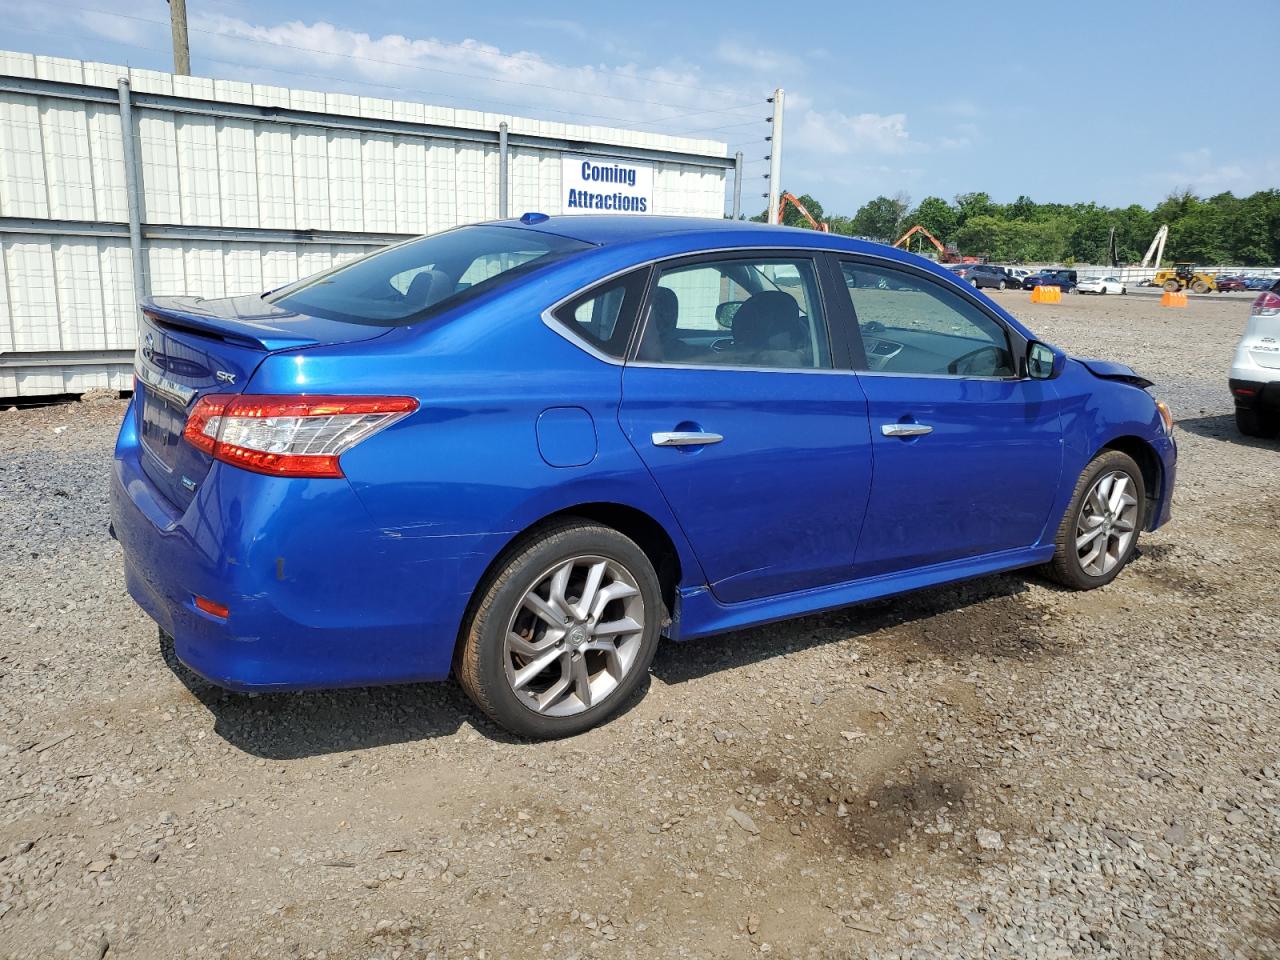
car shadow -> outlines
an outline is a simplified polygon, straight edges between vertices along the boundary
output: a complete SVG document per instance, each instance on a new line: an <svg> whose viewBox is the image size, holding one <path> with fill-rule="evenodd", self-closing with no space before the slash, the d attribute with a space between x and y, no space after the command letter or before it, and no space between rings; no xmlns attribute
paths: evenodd
<svg viewBox="0 0 1280 960"><path fill-rule="evenodd" d="M172 639L160 634L160 653L171 672L212 715L216 734L231 745L257 758L288 760L362 750L401 743L426 741L458 734L465 726L491 741L512 744L527 742L496 724L472 704L455 680L436 682L295 692L245 694L224 690L190 670L177 658ZM649 684L647 677L618 714L625 714L643 699Z"/></svg>
<svg viewBox="0 0 1280 960"><path fill-rule="evenodd" d="M975 654L1009 658L1040 654L1049 649L1039 628L1041 613L1025 603L1030 573L1014 571L924 590L813 615L683 643L663 643L655 659L651 672L666 684L677 684L819 646L864 637L893 627L917 627L911 638L945 657L962 658Z"/></svg>
<svg viewBox="0 0 1280 960"><path fill-rule="evenodd" d="M650 672L665 684L677 684L829 643L852 640L894 627L913 627L912 640L932 647L939 655L958 658L974 655L1023 658L1051 652L1040 632L1040 612L1024 603L1028 572L990 576L685 643L662 642ZM242 694L220 688L191 671L177 658L171 639L160 635L160 651L171 672L212 715L216 734L234 747L256 757L285 761L457 735L465 726L491 741L512 744L527 742L492 722L469 701L456 681L297 692ZM618 715L626 715L643 699L650 683L647 677Z"/></svg>
<svg viewBox="0 0 1280 960"><path fill-rule="evenodd" d="M1242 446L1263 449L1275 449L1280 445L1275 438L1271 439L1247 437L1240 433L1236 426L1234 414L1225 414L1183 419L1176 421L1177 428L1209 439L1226 441Z"/></svg>

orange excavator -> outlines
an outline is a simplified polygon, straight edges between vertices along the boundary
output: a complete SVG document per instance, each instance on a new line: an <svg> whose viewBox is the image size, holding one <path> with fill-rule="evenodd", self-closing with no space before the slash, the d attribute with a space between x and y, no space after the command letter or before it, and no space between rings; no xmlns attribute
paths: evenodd
<svg viewBox="0 0 1280 960"><path fill-rule="evenodd" d="M830 232L829 224L816 220L804 206L796 196L788 192L782 192L779 198L778 211L778 222L782 221L785 209L788 204L792 205L807 221L813 229L823 232Z"/></svg>
<svg viewBox="0 0 1280 960"><path fill-rule="evenodd" d="M931 233L923 225L916 224L893 244L894 248L902 249L915 234L922 234L939 251L939 262L946 264L963 262L958 250L955 246L945 246Z"/></svg>

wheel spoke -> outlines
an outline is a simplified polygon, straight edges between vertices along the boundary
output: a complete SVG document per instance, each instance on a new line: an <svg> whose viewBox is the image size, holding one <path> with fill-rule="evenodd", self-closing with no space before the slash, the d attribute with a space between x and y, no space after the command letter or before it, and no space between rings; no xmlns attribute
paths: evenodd
<svg viewBox="0 0 1280 960"><path fill-rule="evenodd" d="M1100 525L1077 537L1076 542L1077 551L1082 550L1089 544L1102 535L1103 530Z"/></svg>
<svg viewBox="0 0 1280 960"><path fill-rule="evenodd" d="M523 598L522 605L541 619L549 626L560 628L564 626L565 616L562 609L558 609L554 602L545 600L531 589Z"/></svg>
<svg viewBox="0 0 1280 960"><path fill-rule="evenodd" d="M1108 497L1108 507L1113 512L1117 512L1125 505L1136 503L1133 497L1128 495L1127 490L1130 482L1128 477L1121 475L1116 478Z"/></svg>
<svg viewBox="0 0 1280 960"><path fill-rule="evenodd" d="M606 572L607 564L602 560L593 564L588 571L587 577L578 603L575 612L580 619L585 619L590 615L598 590Z"/></svg>
<svg viewBox="0 0 1280 960"><path fill-rule="evenodd" d="M516 670L512 678L512 689L519 690L524 687L558 659L564 655L563 651L553 648L540 654L524 666Z"/></svg>
<svg viewBox="0 0 1280 960"><path fill-rule="evenodd" d="M616 579L598 592L591 613L592 619L598 619L610 603L615 600L622 599L636 595L639 591L630 585Z"/></svg>
<svg viewBox="0 0 1280 960"><path fill-rule="evenodd" d="M571 560L559 567L552 576L550 582L550 600L553 606L563 613L573 610L568 601L565 593L576 562Z"/></svg>
<svg viewBox="0 0 1280 960"><path fill-rule="evenodd" d="M1080 558L1081 566L1087 570L1095 564L1100 555L1104 553L1106 546L1106 540L1100 537L1094 544L1087 554Z"/></svg>
<svg viewBox="0 0 1280 960"><path fill-rule="evenodd" d="M612 637L622 634L630 634L638 632L643 628L634 620L628 616L621 619L600 624L594 628L594 636L598 638L603 637Z"/></svg>
<svg viewBox="0 0 1280 960"><path fill-rule="evenodd" d="M1131 520L1120 516L1113 524L1113 530L1119 533L1129 533L1135 530L1135 523Z"/></svg>
<svg viewBox="0 0 1280 960"><path fill-rule="evenodd" d="M540 641L535 642L522 636L514 631L508 631L508 647L510 651L526 659L531 659L538 656L552 646L563 636L564 632L563 628L548 628Z"/></svg>
<svg viewBox="0 0 1280 960"><path fill-rule="evenodd" d="M577 659L570 662L570 674L573 682L574 692L584 707L590 707L592 703L591 685L585 658L581 656Z"/></svg>
<svg viewBox="0 0 1280 960"><path fill-rule="evenodd" d="M561 673L558 679L544 691L537 696L538 708L544 711L556 704L567 694L571 686L571 680L565 659L561 659Z"/></svg>

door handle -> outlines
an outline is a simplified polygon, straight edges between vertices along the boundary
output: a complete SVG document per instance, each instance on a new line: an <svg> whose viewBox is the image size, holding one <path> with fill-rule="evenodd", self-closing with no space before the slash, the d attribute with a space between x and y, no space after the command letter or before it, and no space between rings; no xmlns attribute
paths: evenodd
<svg viewBox="0 0 1280 960"><path fill-rule="evenodd" d="M702 432L678 432L657 432L652 434L652 443L656 446L693 446L720 443L724 438L721 434Z"/></svg>
<svg viewBox="0 0 1280 960"><path fill-rule="evenodd" d="M929 425L916 423L892 423L882 425L881 431L884 436L893 437L910 437L926 435L932 433L933 427Z"/></svg>

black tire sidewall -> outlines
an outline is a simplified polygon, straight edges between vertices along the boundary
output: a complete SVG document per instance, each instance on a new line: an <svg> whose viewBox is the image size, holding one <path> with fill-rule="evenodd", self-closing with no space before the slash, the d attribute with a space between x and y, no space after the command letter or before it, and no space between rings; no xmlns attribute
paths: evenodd
<svg viewBox="0 0 1280 960"><path fill-rule="evenodd" d="M1124 452L1109 449L1095 457L1081 474L1059 531L1056 544L1057 552L1052 563L1056 578L1061 582L1076 589L1087 590L1107 585L1123 571L1135 554L1149 507L1144 479L1136 462ZM1126 554L1112 570L1100 576L1091 575L1084 571L1075 546L1076 528L1085 499L1100 475L1117 470L1124 471L1130 478L1139 494L1139 507L1137 529Z"/></svg>
<svg viewBox="0 0 1280 960"><path fill-rule="evenodd" d="M614 529L585 521L568 523L532 537L500 564L472 618L464 642L474 645L475 670L470 673L471 682L481 689L468 692L495 721L518 735L542 739L570 736L594 727L624 706L646 678L659 641L666 614L660 583L650 560L636 543ZM635 578L645 605L645 629L640 652L627 677L605 700L578 714L566 717L543 716L528 708L511 688L504 669L505 632L513 612L529 588L556 563L580 555L599 555L620 564Z"/></svg>

